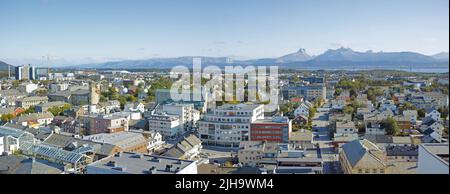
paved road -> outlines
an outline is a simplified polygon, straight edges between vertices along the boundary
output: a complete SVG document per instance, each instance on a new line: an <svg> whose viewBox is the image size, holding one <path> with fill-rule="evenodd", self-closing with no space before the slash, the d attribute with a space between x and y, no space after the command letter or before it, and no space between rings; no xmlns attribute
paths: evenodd
<svg viewBox="0 0 450 194"><path fill-rule="evenodd" d="M323 173L326 174L332 174L339 173L340 170L337 153L332 145L332 141L329 134L328 121L328 112L317 112L313 121L313 129L317 132L314 132L314 142L318 144L319 148L319 152L324 162L324 166Z"/></svg>

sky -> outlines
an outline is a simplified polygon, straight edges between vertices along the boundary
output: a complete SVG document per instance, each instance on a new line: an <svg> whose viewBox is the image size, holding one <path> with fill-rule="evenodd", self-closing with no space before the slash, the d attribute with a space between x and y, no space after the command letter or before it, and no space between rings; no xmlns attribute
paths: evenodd
<svg viewBox="0 0 450 194"><path fill-rule="evenodd" d="M16 65L21 63L44 64L42 56L48 56L52 63L70 64L98 62L129 59L138 59L185 56L225 56L243 59L270 57L278 57L305 48L308 54L317 55L329 49L348 47L358 51L412 51L430 55L449 50L449 0L252 0L76 0L0 0L0 60Z"/></svg>

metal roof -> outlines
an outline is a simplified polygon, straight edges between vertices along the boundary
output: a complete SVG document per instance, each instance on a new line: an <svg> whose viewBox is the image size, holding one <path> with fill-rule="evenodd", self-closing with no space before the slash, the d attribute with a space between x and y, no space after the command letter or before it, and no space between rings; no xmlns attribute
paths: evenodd
<svg viewBox="0 0 450 194"><path fill-rule="evenodd" d="M79 153L62 150L51 146L37 143L23 142L20 147L20 149L27 152L31 152L34 154L54 159L58 161L67 162L72 164L77 163L80 159L84 157L84 155Z"/></svg>

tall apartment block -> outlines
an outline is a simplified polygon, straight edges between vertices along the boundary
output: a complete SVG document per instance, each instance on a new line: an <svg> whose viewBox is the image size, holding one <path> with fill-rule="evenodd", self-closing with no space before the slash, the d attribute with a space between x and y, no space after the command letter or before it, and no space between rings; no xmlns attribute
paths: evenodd
<svg viewBox="0 0 450 194"><path fill-rule="evenodd" d="M251 123L259 119L264 119L264 105L258 104L239 104L235 105L231 104L227 104L222 106L212 109L205 114L203 118L198 123L198 130L200 138L205 144L209 145L233 147L238 147L241 141L250 141L250 133Z"/></svg>

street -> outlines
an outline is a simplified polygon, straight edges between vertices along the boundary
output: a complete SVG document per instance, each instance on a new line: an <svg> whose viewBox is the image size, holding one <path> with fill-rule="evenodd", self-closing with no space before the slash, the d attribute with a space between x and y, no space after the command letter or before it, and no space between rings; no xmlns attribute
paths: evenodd
<svg viewBox="0 0 450 194"><path fill-rule="evenodd" d="M313 119L314 140L313 139L314 143L318 144L319 148L318 153L319 151L320 156L323 160L323 174L335 174L340 173L340 166L338 160L338 156L332 144L332 140L329 133L328 123L328 112L324 111L318 111ZM325 103L324 107L328 105Z"/></svg>

